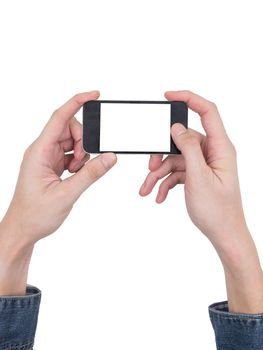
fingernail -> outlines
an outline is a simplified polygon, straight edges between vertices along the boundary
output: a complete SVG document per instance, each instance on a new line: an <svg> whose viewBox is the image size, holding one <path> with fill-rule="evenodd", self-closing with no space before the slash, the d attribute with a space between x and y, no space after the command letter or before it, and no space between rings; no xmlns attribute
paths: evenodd
<svg viewBox="0 0 263 350"><path fill-rule="evenodd" d="M97 90L93 90L93 91L88 92L93 95L97 95L101 93Z"/></svg>
<svg viewBox="0 0 263 350"><path fill-rule="evenodd" d="M186 132L187 129L181 124L179 123L175 123L172 127L172 133L174 136L178 136Z"/></svg>
<svg viewBox="0 0 263 350"><path fill-rule="evenodd" d="M144 188L145 190L146 185L144 182L141 186L140 191L139 189L139 194L143 194L144 192Z"/></svg>
<svg viewBox="0 0 263 350"><path fill-rule="evenodd" d="M159 193L156 198L156 202L157 204L161 204L161 197Z"/></svg>
<svg viewBox="0 0 263 350"><path fill-rule="evenodd" d="M106 154L102 154L100 158L102 163L106 169L109 169L116 163L117 159L116 155L113 153L104 153Z"/></svg>

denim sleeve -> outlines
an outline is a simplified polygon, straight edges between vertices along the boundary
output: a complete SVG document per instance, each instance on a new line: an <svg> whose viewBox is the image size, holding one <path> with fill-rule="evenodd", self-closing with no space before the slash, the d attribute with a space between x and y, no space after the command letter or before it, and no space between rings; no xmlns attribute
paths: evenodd
<svg viewBox="0 0 263 350"><path fill-rule="evenodd" d="M27 286L26 295L22 296L6 296L0 297L0 350L29 350L33 349L34 340L37 324L39 308L41 298L41 294L40 290L32 286Z"/></svg>
<svg viewBox="0 0 263 350"><path fill-rule="evenodd" d="M230 313L228 310L228 302L213 303L209 308L209 314L214 329L217 347L218 350L263 350L263 314L254 314Z"/></svg>

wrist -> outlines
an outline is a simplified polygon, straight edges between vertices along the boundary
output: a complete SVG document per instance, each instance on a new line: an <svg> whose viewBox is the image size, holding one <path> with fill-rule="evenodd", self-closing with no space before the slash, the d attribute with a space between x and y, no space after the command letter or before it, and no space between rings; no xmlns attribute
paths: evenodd
<svg viewBox="0 0 263 350"><path fill-rule="evenodd" d="M218 239L211 239L211 242L215 248L218 254L223 265L224 269L231 270L235 271L244 267L242 266L247 266L248 260L255 261L259 262L256 247L253 240L251 235L245 222L241 222L234 225L221 228L221 231L214 235Z"/></svg>
<svg viewBox="0 0 263 350"><path fill-rule="evenodd" d="M263 275L256 247L249 231L246 225L243 225L231 230L229 229L227 237L221 241L220 244L213 244L219 256L222 263L225 275L228 299L229 312L233 312L250 314L261 313L263 312Z"/></svg>
<svg viewBox="0 0 263 350"><path fill-rule="evenodd" d="M19 227L15 227L15 224L9 225L5 218L0 224L0 295L21 295L25 294L28 271L29 266L31 257L33 250L33 245L27 244L24 241L19 231Z"/></svg>

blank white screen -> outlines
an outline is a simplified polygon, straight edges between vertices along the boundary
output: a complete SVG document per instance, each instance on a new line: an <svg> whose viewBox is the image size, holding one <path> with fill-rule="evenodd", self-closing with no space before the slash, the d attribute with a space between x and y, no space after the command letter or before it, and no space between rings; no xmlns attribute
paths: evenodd
<svg viewBox="0 0 263 350"><path fill-rule="evenodd" d="M100 151L114 151L118 152L122 151L127 152L170 152L170 128L171 120L170 111L171 109L170 104L141 104L119 103L101 103L100 122Z"/></svg>

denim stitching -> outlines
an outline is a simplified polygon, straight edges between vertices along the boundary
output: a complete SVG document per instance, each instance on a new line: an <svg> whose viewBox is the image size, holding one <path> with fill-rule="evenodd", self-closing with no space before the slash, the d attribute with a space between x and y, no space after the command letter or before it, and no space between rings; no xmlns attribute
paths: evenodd
<svg viewBox="0 0 263 350"><path fill-rule="evenodd" d="M228 315L214 315L212 314L211 316L214 320L217 316L218 319L223 320L241 321L246 321L246 323L250 321L263 321L263 316L259 317L261 316L252 317L254 316L241 314L232 315L226 316Z"/></svg>
<svg viewBox="0 0 263 350"><path fill-rule="evenodd" d="M238 320L236 319L242 320L242 319L247 321L250 320L263 320L263 313L253 314L236 313L232 313L227 311L222 311L222 309L224 309L228 307L228 302L219 302L221 303L216 303L211 305L209 308L209 312L211 317L215 318L216 317L223 319L227 319Z"/></svg>
<svg viewBox="0 0 263 350"><path fill-rule="evenodd" d="M27 294L19 296L19 300L20 299L30 299L30 298L39 296L41 293L41 292L38 288L31 286L27 286L26 293ZM18 296L1 296L0 299L0 301L7 300L12 301L12 300L16 301L18 297Z"/></svg>
<svg viewBox="0 0 263 350"><path fill-rule="evenodd" d="M26 291L26 295L20 296L19 297L15 296L6 296L0 297L0 301L3 306L10 307L8 306L16 305L18 301L21 305L28 306L32 305L34 308L38 308L40 303L41 291L37 288L33 286L29 285L27 285ZM27 341L23 343L17 344L10 344L10 342L6 342L3 338L0 347L3 350L32 350L33 348L34 340ZM7 334L6 339L7 341L9 338L9 334Z"/></svg>
<svg viewBox="0 0 263 350"><path fill-rule="evenodd" d="M33 346L34 342L32 341L29 342L24 344L16 345L7 345L2 349L5 350L29 350L33 349Z"/></svg>

